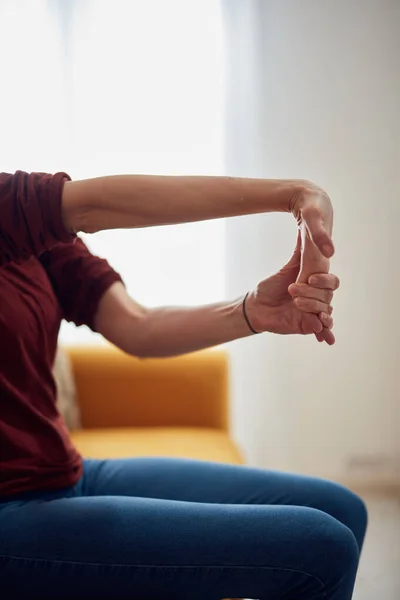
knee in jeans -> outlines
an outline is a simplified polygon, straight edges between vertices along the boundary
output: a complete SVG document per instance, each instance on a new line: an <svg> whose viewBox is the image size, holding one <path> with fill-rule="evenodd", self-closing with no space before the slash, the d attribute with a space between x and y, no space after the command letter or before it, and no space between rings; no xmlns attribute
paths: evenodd
<svg viewBox="0 0 400 600"><path fill-rule="evenodd" d="M315 555L319 557L325 561L328 571L337 572L346 572L356 570L359 562L359 549L356 538L351 530L345 525L329 515L315 510L314 521L315 528L313 537L314 549Z"/></svg>
<svg viewBox="0 0 400 600"><path fill-rule="evenodd" d="M365 532L367 527L368 519L368 513L366 505L363 499L355 493L348 491L351 496L351 503L353 508L353 512L356 518L359 523L360 528Z"/></svg>
<svg viewBox="0 0 400 600"><path fill-rule="evenodd" d="M334 509L331 514L340 521L352 530L357 540L360 550L364 538L367 526L368 518L367 508L362 498L346 488L337 484L331 484L335 487L332 491L332 497L331 501L334 505Z"/></svg>

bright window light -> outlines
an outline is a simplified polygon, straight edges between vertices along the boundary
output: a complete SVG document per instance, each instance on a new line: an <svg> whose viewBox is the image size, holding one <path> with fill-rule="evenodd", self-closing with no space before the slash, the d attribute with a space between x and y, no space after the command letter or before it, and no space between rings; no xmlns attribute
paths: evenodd
<svg viewBox="0 0 400 600"><path fill-rule="evenodd" d="M218 0L191 2L184 0L98 0L66 3L55 0L4 0L0 5L0 49L7 78L14 83L0 99L3 117L1 154L2 170L66 171L75 179L122 173L137 173L175 175L215 175L223 173L223 61L222 19ZM106 258L121 273L131 295L148 306L171 304L198 304L221 300L225 294L224 266L225 222L217 221L151 229L114 231L82 236L92 251ZM68 342L93 341L93 333L66 324L61 331L62 340Z"/></svg>

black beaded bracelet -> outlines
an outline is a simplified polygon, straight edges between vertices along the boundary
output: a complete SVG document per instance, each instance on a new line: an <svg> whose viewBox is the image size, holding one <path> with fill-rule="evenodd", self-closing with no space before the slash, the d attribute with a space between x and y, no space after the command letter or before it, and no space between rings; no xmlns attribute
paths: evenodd
<svg viewBox="0 0 400 600"><path fill-rule="evenodd" d="M249 328L254 334L258 334L262 332L260 332L256 331L252 326L246 312L245 302L249 294L247 292L243 300L242 305L243 315Z"/></svg>

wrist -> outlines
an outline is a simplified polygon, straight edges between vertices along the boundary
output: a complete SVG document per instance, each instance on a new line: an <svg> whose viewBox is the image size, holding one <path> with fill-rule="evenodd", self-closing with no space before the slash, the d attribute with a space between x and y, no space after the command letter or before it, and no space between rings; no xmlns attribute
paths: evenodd
<svg viewBox="0 0 400 600"><path fill-rule="evenodd" d="M274 180L275 185L273 191L275 195L277 206L277 211L282 212L293 213L293 208L297 205L298 199L301 195L304 189L305 182L301 180L283 179L283 180Z"/></svg>
<svg viewBox="0 0 400 600"><path fill-rule="evenodd" d="M226 191L228 191L230 199L234 198L240 202L239 208L235 210L235 215L253 214L275 212L291 212L293 203L293 198L297 198L301 193L305 183L299 180L281 179L237 178L231 178L225 178L227 185Z"/></svg>
<svg viewBox="0 0 400 600"><path fill-rule="evenodd" d="M263 333L265 331L265 327L261 321L258 306L258 302L256 297L256 293L253 291L246 294L243 299L242 304L242 310L243 318L248 328L250 333L255 334Z"/></svg>
<svg viewBox="0 0 400 600"><path fill-rule="evenodd" d="M242 303L242 311L244 319L249 329L252 334L257 334L261 333L261 330L256 330L253 325L252 321L249 317L248 310L248 306L247 308L246 304L249 299L250 294L248 291L244 297Z"/></svg>

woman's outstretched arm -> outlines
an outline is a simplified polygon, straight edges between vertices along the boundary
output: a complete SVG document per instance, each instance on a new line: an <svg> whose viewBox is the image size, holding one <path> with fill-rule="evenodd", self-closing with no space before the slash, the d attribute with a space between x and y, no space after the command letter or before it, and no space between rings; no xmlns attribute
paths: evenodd
<svg viewBox="0 0 400 600"><path fill-rule="evenodd" d="M226 177L129 175L128 175L116 175L65 183L62 198L62 212L65 225L70 231L91 233L106 229L147 227L269 212L291 212L299 222L304 224L310 237L325 256L330 257L334 250L331 238L333 214L331 203L326 193L310 182L298 180L275 180Z"/></svg>
<svg viewBox="0 0 400 600"><path fill-rule="evenodd" d="M220 177L173 177L134 175L111 176L72 182L64 172L53 175L18 171L14 175L0 172L0 266L14 260L25 260L33 255L38 256L61 242L73 241L73 233L81 231L93 232L105 229L142 227L186 222L267 212L291 212L309 239L313 241L323 256L329 258L334 252L332 240L333 212L330 200L325 192L310 182L297 180L273 180ZM319 267L316 272L324 272Z"/></svg>

